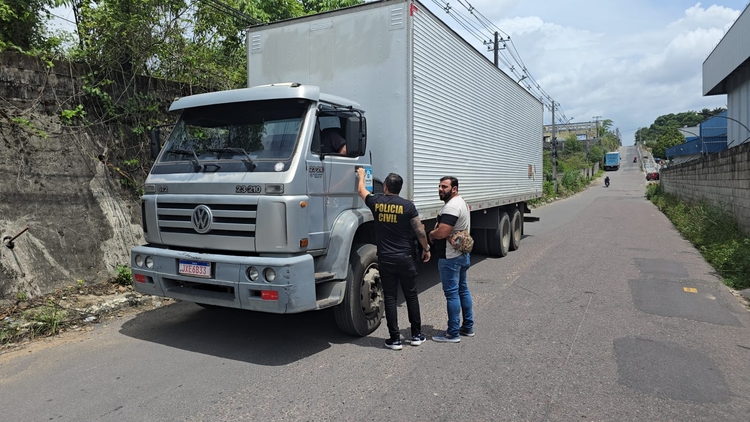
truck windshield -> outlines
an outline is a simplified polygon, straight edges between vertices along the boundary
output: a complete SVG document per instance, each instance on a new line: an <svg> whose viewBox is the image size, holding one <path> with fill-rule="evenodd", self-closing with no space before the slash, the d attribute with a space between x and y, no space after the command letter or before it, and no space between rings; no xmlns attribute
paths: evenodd
<svg viewBox="0 0 750 422"><path fill-rule="evenodd" d="M160 158L159 163L190 162L197 165L228 160L237 162L245 167L259 171L272 171L275 163L287 161L291 159L297 143L304 116L309 107L309 100L276 100L212 105L184 110L170 135L164 152ZM227 163L218 163L217 167L235 168Z"/></svg>

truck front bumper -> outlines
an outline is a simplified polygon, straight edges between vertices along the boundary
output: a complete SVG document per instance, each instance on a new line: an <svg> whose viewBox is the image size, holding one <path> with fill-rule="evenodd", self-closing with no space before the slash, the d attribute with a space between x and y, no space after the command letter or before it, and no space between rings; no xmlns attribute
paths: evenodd
<svg viewBox="0 0 750 422"><path fill-rule="evenodd" d="M179 251L147 246L139 246L131 249L131 265L135 290L141 293L212 305L273 313L295 313L316 309L316 291L313 258L308 254L285 257L247 257L228 255ZM211 265L205 277L179 274L180 261ZM254 281L249 278L247 270L254 266L258 272L258 277ZM267 269L272 269L276 276L273 280L266 279Z"/></svg>

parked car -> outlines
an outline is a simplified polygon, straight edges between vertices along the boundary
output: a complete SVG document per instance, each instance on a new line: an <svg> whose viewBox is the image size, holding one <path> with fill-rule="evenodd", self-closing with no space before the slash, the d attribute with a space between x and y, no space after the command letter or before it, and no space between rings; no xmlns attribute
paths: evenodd
<svg viewBox="0 0 750 422"><path fill-rule="evenodd" d="M648 181L659 180L659 172L655 171L650 171L646 173L646 180Z"/></svg>

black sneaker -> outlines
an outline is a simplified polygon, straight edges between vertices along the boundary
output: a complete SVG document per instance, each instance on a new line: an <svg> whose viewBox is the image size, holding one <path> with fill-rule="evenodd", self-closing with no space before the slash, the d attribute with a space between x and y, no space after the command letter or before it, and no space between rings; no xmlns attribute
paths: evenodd
<svg viewBox="0 0 750 422"><path fill-rule="evenodd" d="M459 334L462 336L473 337L475 334L473 328L469 329L467 329L463 327L462 326L459 330Z"/></svg>
<svg viewBox="0 0 750 422"><path fill-rule="evenodd" d="M447 332L442 335L438 336L433 336L433 340L437 342L446 343L459 343L460 341L460 336L458 335L453 336L449 334Z"/></svg>
<svg viewBox="0 0 750 422"><path fill-rule="evenodd" d="M385 340L385 347L389 348L393 350L402 350L402 343L400 338L390 338Z"/></svg>
<svg viewBox="0 0 750 422"><path fill-rule="evenodd" d="M410 342L411 346L418 346L425 342L426 340L425 336L423 334L419 334L412 337Z"/></svg>

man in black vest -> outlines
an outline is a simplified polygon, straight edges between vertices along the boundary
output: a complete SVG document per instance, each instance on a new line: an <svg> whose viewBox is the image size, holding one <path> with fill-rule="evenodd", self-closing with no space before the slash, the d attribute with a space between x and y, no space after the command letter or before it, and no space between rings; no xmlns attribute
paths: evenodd
<svg viewBox="0 0 750 422"><path fill-rule="evenodd" d="M417 274L414 259L413 233L415 233L423 248L422 258L425 263L430 260L430 248L424 228L414 204L410 201L398 196L403 184L403 179L395 173L390 173L384 180L384 194L371 194L364 185L365 173L364 168L358 168L358 193L365 203L372 211L374 219L380 276L384 295L385 311L390 338L385 341L385 346L394 350L402 350L402 345L398 324L396 303L399 283L405 297L411 329L411 346L418 346L424 342L425 338L421 331L421 321L416 284Z"/></svg>

